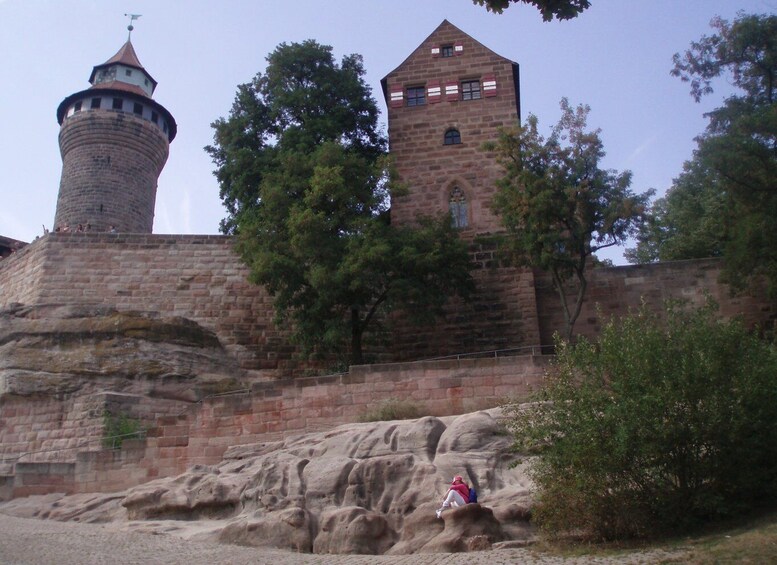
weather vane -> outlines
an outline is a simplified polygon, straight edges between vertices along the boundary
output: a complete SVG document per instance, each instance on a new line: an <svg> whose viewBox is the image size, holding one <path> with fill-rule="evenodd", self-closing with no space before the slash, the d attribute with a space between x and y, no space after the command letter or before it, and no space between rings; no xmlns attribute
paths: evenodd
<svg viewBox="0 0 777 565"><path fill-rule="evenodd" d="M141 14L132 14L124 13L125 16L130 18L130 22L127 28L128 30L128 41L130 40L131 36L131 32L134 30L133 21L139 19L141 16Z"/></svg>

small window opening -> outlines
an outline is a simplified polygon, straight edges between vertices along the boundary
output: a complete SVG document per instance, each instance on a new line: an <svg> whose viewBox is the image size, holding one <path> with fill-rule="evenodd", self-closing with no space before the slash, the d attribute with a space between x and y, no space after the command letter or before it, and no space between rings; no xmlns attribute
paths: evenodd
<svg viewBox="0 0 777 565"><path fill-rule="evenodd" d="M113 98L112 103L112 109L117 110L122 110L123 108L123 99L119 98Z"/></svg>
<svg viewBox="0 0 777 565"><path fill-rule="evenodd" d="M92 98L91 101L90 108L93 109L99 109L101 105L101 98Z"/></svg>
<svg viewBox="0 0 777 565"><path fill-rule="evenodd" d="M153 111L152 110L151 117L151 121L156 124L158 124L158 116L157 112Z"/></svg>
<svg viewBox="0 0 777 565"><path fill-rule="evenodd" d="M444 145L450 145L461 144L461 136L459 131L455 128L451 128L446 131L444 135Z"/></svg>
<svg viewBox="0 0 777 565"><path fill-rule="evenodd" d="M74 113L79 112L81 111L82 107L82 103L83 102L79 101L74 104Z"/></svg>
<svg viewBox="0 0 777 565"><path fill-rule="evenodd" d="M464 193L459 186L454 186L449 197L449 208L451 216L451 223L452 227L461 229L468 227L467 208L467 201Z"/></svg>
<svg viewBox="0 0 777 565"><path fill-rule="evenodd" d="M417 106L424 105L426 101L425 96L425 87L421 86L422 87L412 87L407 89L407 106Z"/></svg>
<svg viewBox="0 0 777 565"><path fill-rule="evenodd" d="M130 76L132 75L132 71L128 69L126 70L125 71L125 75L129 77Z"/></svg>
<svg viewBox="0 0 777 565"><path fill-rule="evenodd" d="M462 81L461 85L462 89L462 100L473 100L481 98L481 93L480 84L479 80L475 80L471 81Z"/></svg>
<svg viewBox="0 0 777 565"><path fill-rule="evenodd" d="M441 56L444 57L452 57L454 54L454 49L453 45L445 45L441 47Z"/></svg>
<svg viewBox="0 0 777 565"><path fill-rule="evenodd" d="M142 115L143 111L143 107L142 104L138 103L134 103L133 112L138 115Z"/></svg>

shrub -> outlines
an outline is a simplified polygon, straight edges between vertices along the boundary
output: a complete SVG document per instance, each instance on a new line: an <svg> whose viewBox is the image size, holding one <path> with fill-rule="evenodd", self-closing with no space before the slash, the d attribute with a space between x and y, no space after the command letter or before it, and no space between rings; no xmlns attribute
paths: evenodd
<svg viewBox="0 0 777 565"><path fill-rule="evenodd" d="M125 439L141 438L145 436L146 431L140 420L132 418L124 414L113 414L106 410L103 415L103 447L110 449L120 449L122 444Z"/></svg>
<svg viewBox="0 0 777 565"><path fill-rule="evenodd" d="M700 523L740 514L777 500L777 349L748 333L739 321L718 321L711 306L690 313L668 306L664 321L644 310L606 325L597 344L582 339L575 346L557 342L557 359L535 403L519 408L514 404L511 430L516 436L516 447L539 451L532 473L539 493L534 515L544 531L555 535L574 532L602 539L645 537L691 529Z"/></svg>
<svg viewBox="0 0 777 565"><path fill-rule="evenodd" d="M413 419L421 417L422 415L420 408L413 402L394 399L389 399L382 402L376 407L366 412L359 417L359 422L368 422Z"/></svg>

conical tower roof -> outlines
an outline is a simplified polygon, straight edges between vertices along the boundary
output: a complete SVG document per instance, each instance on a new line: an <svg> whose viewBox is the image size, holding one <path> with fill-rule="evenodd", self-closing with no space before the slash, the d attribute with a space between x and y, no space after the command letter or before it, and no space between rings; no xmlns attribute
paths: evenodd
<svg viewBox="0 0 777 565"><path fill-rule="evenodd" d="M156 87L157 83L145 69L140 62L129 38L116 53L104 63L94 67L90 76L89 81L93 88L110 88L130 91L150 97ZM135 69L140 72L149 84L148 92L133 81L124 80L121 72L105 73L115 67Z"/></svg>

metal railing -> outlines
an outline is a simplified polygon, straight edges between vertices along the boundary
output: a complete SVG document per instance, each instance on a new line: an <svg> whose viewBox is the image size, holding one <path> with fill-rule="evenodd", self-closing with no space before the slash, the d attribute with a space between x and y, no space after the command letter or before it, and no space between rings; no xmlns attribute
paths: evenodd
<svg viewBox="0 0 777 565"><path fill-rule="evenodd" d="M515 356L533 356L546 354L553 351L553 346L547 345L532 345L519 347L476 352L462 353L413 361L411 363L417 363L442 360L457 360L468 359L493 358Z"/></svg>

